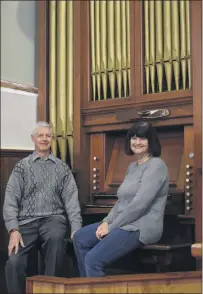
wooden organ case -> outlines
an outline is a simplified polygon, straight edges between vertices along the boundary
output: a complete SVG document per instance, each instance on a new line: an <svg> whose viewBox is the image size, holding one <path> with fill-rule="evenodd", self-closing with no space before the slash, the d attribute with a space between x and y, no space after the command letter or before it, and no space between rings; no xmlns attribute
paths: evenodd
<svg viewBox="0 0 203 294"><path fill-rule="evenodd" d="M187 248L186 252L190 255L190 248L194 240L194 202L193 159L194 155L193 150L193 129L191 125L183 126L165 126L163 121L157 129L162 147L162 158L168 166L170 179L170 187L165 211L164 230L163 236L159 243L162 247L163 251L167 250L167 246L177 246L177 250ZM83 203L83 217L86 224L93 221L99 221L108 213L115 203L117 199L116 192L124 177L128 166L134 160L133 156L127 156L124 151L124 146L126 131L122 130L106 131L95 133L89 135L90 143L90 169L89 173L90 189L90 194L88 200ZM155 254L157 247L153 245L150 250ZM162 250L158 246L158 254ZM192 268L194 270L194 262ZM190 267L185 269L191 269Z"/></svg>
<svg viewBox="0 0 203 294"><path fill-rule="evenodd" d="M90 200L90 204L86 203L85 206L85 212L93 212L95 208L98 214L102 212L101 207L103 211L108 212L110 207L112 207L116 200L116 190L122 182L129 164L134 161L134 156L127 156L124 151L125 133L126 132L120 131L108 132L90 134L90 192L91 196ZM166 213L171 214L176 214L185 215L188 217L192 216L194 212L193 207L193 191L192 187L193 181L193 140L193 134L191 125L186 127L170 128L170 127L158 129L159 136L162 147L162 158L168 166L170 179L170 186L167 205L166 209ZM184 154L188 156L185 158Z"/></svg>
<svg viewBox="0 0 203 294"><path fill-rule="evenodd" d="M192 78L192 85L176 89L168 91L166 87L161 91L151 88L151 92L146 89L146 73L147 69L144 62L144 54L142 48L144 41L144 22L143 3L139 1L129 1L130 37L130 66L129 76L130 90L126 98L125 94L119 98L119 90L113 94L116 96L112 98L112 88L117 85L120 78L118 72L92 66L99 61L96 59L104 57L101 40L93 37L99 34L98 23L95 23L95 32L93 31L95 12L100 9L103 14L101 7L91 7L90 1L75 1L75 39L74 49L76 53L81 54L79 58L74 61L75 79L74 134L75 132L74 166L84 221L85 225L102 219L110 210L117 200L116 192L123 179L128 166L135 158L124 154L124 143L127 130L136 118L143 117L150 120L157 129L162 147L162 158L168 166L170 178L170 188L165 213L164 230L161 243L177 246L172 248L184 248L184 244L189 246L201 236L200 214L201 196L195 187L201 178L197 173L200 168L196 162L201 159L201 154L195 154L199 142L200 130L199 123L201 103L201 79L194 78L194 73L199 70L199 66L201 59L201 29L198 22L201 18L201 1L189 1L191 40L191 54L185 60L192 58L189 62L191 69L191 74L187 72L187 81ZM101 95L100 86L106 87L110 94L105 98L104 89ZM194 267L183 264L182 269L188 270ZM104 72L108 76L109 82L105 85ZM163 82L167 85L167 76ZM154 248L145 248L149 249L151 253ZM117 83L113 80L117 76ZM91 45L95 41L96 46ZM168 249L162 247L163 251ZM112 54L109 49L108 54ZM198 126L198 131L194 127ZM185 76L182 72L181 77Z"/></svg>

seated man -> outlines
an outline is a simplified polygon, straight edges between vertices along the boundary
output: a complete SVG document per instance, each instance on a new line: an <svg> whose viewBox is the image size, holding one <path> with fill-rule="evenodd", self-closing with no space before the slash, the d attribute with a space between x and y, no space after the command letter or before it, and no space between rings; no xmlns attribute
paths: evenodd
<svg viewBox="0 0 203 294"><path fill-rule="evenodd" d="M52 131L50 125L45 122L38 122L32 133L32 140L35 145L35 152L17 163L14 168L7 184L3 212L4 219L6 227L10 236L8 251L9 258L6 265L6 280L9 293L24 293L26 276L25 274L28 253L33 247L38 239L40 239L45 260L45 275L54 276L62 276L63 261L65 253L65 237L67 230L67 226L66 213L71 227L71 237L81 226L82 222L78 197L78 191L72 174L67 164L54 156L50 151L52 136Z"/></svg>

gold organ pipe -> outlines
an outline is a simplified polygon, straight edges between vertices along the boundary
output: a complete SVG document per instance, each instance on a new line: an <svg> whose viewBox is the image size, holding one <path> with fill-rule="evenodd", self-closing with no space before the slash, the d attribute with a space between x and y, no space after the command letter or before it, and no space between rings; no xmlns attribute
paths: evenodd
<svg viewBox="0 0 203 294"><path fill-rule="evenodd" d="M121 1L121 30L122 42L121 46L122 50L121 49L122 55L121 62L123 79L124 95L126 98L127 94L127 36L126 29L127 31L127 26L126 21L127 23L126 8L126 1Z"/></svg>
<svg viewBox="0 0 203 294"><path fill-rule="evenodd" d="M107 45L106 26L106 0L102 0L100 3L101 13L100 18L101 24L100 28L101 34L101 62L102 80L102 85L104 96L104 100L108 99L107 98L107 49Z"/></svg>
<svg viewBox="0 0 203 294"><path fill-rule="evenodd" d="M74 1L70 0L67 3L67 20L68 18L67 25L67 136L69 148L69 152L72 165L73 165L73 57L74 59L73 50L73 2Z"/></svg>
<svg viewBox="0 0 203 294"><path fill-rule="evenodd" d="M172 67L171 48L171 42L172 44L171 35L171 1L163 1L164 13L164 62L166 75L167 87L168 91L171 91L171 87L172 71Z"/></svg>
<svg viewBox="0 0 203 294"><path fill-rule="evenodd" d="M130 85L130 24L129 1L120 1L104 0L102 1L90 1L90 12L91 46L91 71L93 90L93 101L102 99L107 100L107 86L109 81L110 93L110 97L114 99L116 94L115 90L117 85L118 97L127 96ZM101 97L102 92L103 96Z"/></svg>
<svg viewBox="0 0 203 294"><path fill-rule="evenodd" d="M186 52L187 58L188 72L189 84L189 88L191 88L191 51L190 46L191 48L190 41L190 1L186 1L185 6L186 4L186 26L187 42L187 47Z"/></svg>
<svg viewBox="0 0 203 294"><path fill-rule="evenodd" d="M187 67L186 58L186 17L185 13L186 11L185 0L180 0L180 20L181 42L181 59L182 75L183 89L186 89L186 65Z"/></svg>
<svg viewBox="0 0 203 294"><path fill-rule="evenodd" d="M126 8L127 24L127 61L128 75L129 91L129 96L131 92L130 75L130 5L129 0L127 0L126 3Z"/></svg>
<svg viewBox="0 0 203 294"><path fill-rule="evenodd" d="M57 121L56 116L56 1L50 1L49 6L50 23L49 34L49 49L50 47L49 56L49 108L50 122L52 126L53 133L53 137L52 146L51 146L53 154L56 156L57 154L57 149L56 128Z"/></svg>
<svg viewBox="0 0 203 294"><path fill-rule="evenodd" d="M154 6L154 0L150 0L149 2L150 26L150 30L149 28L150 34L150 41L149 39L150 45L150 51L149 55L150 61L150 72L151 84L153 94L155 91L155 23Z"/></svg>
<svg viewBox="0 0 203 294"><path fill-rule="evenodd" d="M66 133L66 80L66 1L58 1L57 3L58 7L57 12L57 65L57 97L58 101L57 106L57 135L62 136L58 138L60 154L63 161L66 161L66 152L67 148Z"/></svg>
<svg viewBox="0 0 203 294"><path fill-rule="evenodd" d="M95 1L95 22L96 46L96 74L97 88L98 98L100 101L101 97L101 69L100 64L101 66L100 55L100 19L100 1Z"/></svg>
<svg viewBox="0 0 203 294"><path fill-rule="evenodd" d="M113 100L115 97L115 56L114 37L114 1L110 0L108 0L107 3L107 14L108 32L108 70L110 86L111 96Z"/></svg>
<svg viewBox="0 0 203 294"><path fill-rule="evenodd" d="M175 0L171 1L167 0L164 1L160 0L155 1L145 0L143 2L144 23L145 57L145 69L146 93L154 93L157 89L155 89L155 83L158 82L158 92L163 92L164 72L166 78L167 90L172 91L172 76L175 83L173 90L180 90L180 85L184 90L188 85L191 89L191 66L190 21L190 1L186 0ZM157 71L157 77L155 74Z"/></svg>
<svg viewBox="0 0 203 294"><path fill-rule="evenodd" d="M179 56L180 49L179 42L180 38L179 33L179 15L178 2L179 1L175 0L172 3L172 45L172 53L173 67L175 80L176 90L179 90L180 69L180 54Z"/></svg>
<svg viewBox="0 0 203 294"><path fill-rule="evenodd" d="M122 95L121 89L122 85L122 81L121 66L121 17L120 4L121 4L119 0L118 0L116 1L115 2L115 28L116 26L115 40L116 48L115 46L116 56L116 71L118 90L118 97L121 97Z"/></svg>
<svg viewBox="0 0 203 294"><path fill-rule="evenodd" d="M95 74L96 70L95 61L95 30L94 13L94 7L95 3L94 1L90 1L90 10L91 32L91 71L92 79L93 97L93 101L95 101L96 95L96 78Z"/></svg>
<svg viewBox="0 0 203 294"><path fill-rule="evenodd" d="M149 62L150 64L149 55L149 4L148 0L145 0L144 3L144 14L145 32L145 63L146 81L146 87L147 95L149 92L149 82L150 84L149 75L150 77L149 70Z"/></svg>
<svg viewBox="0 0 203 294"><path fill-rule="evenodd" d="M159 92L162 92L163 76L163 40L162 21L162 1L155 1L156 20L156 63L158 80Z"/></svg>

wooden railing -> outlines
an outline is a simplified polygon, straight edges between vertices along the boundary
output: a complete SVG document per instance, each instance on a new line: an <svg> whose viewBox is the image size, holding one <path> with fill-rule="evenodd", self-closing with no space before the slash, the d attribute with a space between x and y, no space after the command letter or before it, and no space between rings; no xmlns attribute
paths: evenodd
<svg viewBox="0 0 203 294"><path fill-rule="evenodd" d="M62 278L42 276L36 276L27 278L26 289L26 294L49 293L201 293L201 283L202 273L199 271L193 272L182 272L154 274L147 274L108 276L97 278Z"/></svg>

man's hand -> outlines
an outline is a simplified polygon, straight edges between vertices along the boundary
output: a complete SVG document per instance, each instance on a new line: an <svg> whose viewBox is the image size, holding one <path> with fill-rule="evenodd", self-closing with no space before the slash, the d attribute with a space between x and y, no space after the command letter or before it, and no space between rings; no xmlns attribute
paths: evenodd
<svg viewBox="0 0 203 294"><path fill-rule="evenodd" d="M76 231L73 231L71 234L71 239L73 239L73 237Z"/></svg>
<svg viewBox="0 0 203 294"><path fill-rule="evenodd" d="M97 229L96 234L97 238L100 240L109 233L108 224L107 222L103 222Z"/></svg>
<svg viewBox="0 0 203 294"><path fill-rule="evenodd" d="M18 230L13 230L15 231L11 231L10 236L8 248L8 255L10 256L12 252L14 249L15 247L15 254L17 254L19 249L19 244L23 247L25 247L20 233Z"/></svg>

